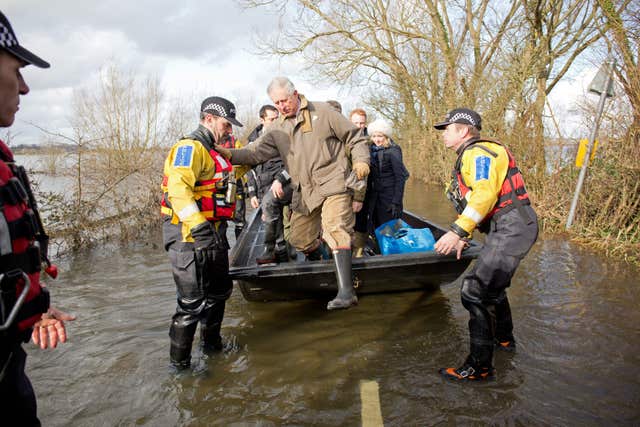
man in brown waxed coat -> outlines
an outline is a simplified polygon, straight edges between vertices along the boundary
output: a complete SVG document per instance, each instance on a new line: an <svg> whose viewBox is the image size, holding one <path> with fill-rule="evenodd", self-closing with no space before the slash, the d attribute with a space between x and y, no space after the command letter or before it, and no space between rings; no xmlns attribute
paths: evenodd
<svg viewBox="0 0 640 427"><path fill-rule="evenodd" d="M291 234L290 243L312 260L320 259L320 233L333 252L339 293L326 307L330 310L347 308L358 303L353 285L351 263L351 239L354 223L354 203L352 193L347 187L346 182L352 169L360 180L369 174L369 142L367 137L345 117L323 102L311 102L297 92L292 82L284 77L275 77L268 87L267 92L281 116L264 135L252 145L242 149L215 148L230 159L232 164L258 164L276 156L281 156L291 177L293 191L292 202ZM351 154L352 167L344 151L346 147Z"/></svg>

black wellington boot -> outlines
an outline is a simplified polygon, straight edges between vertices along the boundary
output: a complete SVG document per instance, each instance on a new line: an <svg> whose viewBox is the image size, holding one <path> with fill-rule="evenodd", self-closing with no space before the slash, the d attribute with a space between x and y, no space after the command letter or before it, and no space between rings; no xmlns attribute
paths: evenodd
<svg viewBox="0 0 640 427"><path fill-rule="evenodd" d="M201 325L201 341L204 352L214 352L222 350L223 346L220 332L225 308L225 300L220 301L216 301L207 314L206 320Z"/></svg>
<svg viewBox="0 0 640 427"><path fill-rule="evenodd" d="M265 223L264 244L264 250L262 254L258 257L256 259L257 264L267 264L276 262L275 245L276 241L277 225L277 221L273 221Z"/></svg>
<svg viewBox="0 0 640 427"><path fill-rule="evenodd" d="M333 255L336 271L338 290L336 297L327 304L327 310L347 309L354 305L356 305L358 301L353 285L352 270L352 253L351 249L338 249L333 251Z"/></svg>
<svg viewBox="0 0 640 427"><path fill-rule="evenodd" d="M193 339L197 326L197 322L186 324L179 319L177 319L172 322L169 333L171 345L170 348L170 363L178 370L182 370L187 368L190 366L191 356L191 351Z"/></svg>
<svg viewBox="0 0 640 427"><path fill-rule="evenodd" d="M289 261L289 252L287 247L287 243L284 238L284 230L283 221L280 217L277 222L276 233L275 255L277 263L283 263Z"/></svg>

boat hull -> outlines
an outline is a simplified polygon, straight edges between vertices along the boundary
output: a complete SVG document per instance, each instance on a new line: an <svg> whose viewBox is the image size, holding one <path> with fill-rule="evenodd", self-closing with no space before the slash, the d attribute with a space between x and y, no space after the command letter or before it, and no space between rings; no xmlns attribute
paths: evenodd
<svg viewBox="0 0 640 427"><path fill-rule="evenodd" d="M259 211L255 211L248 226L238 240L230 255L231 264L230 275L243 294L244 298L250 301L270 301L304 299L329 299L336 295L337 289L334 265L332 260L296 262L259 266L255 262L256 255L261 254L263 234ZM461 259L457 260L455 255L441 255L431 252L411 253L385 256L379 255L352 259L354 279L358 295L423 290L431 290L454 281L460 276L477 256L482 246L473 240L470 247L464 251ZM414 228L429 227L437 240L447 230L409 212L405 211L402 219Z"/></svg>

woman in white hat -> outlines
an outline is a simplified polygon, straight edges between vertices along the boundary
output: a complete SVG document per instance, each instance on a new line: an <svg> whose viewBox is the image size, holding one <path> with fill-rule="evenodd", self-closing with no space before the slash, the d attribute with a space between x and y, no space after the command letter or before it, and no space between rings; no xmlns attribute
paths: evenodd
<svg viewBox="0 0 640 427"><path fill-rule="evenodd" d="M367 127L368 133L373 143L370 148L371 152L371 170L368 182L366 206L367 205L369 214L369 223L374 229L387 221L401 217L403 210L403 198L405 182L409 175L403 163L402 150L392 139L392 125L385 120L379 119L370 123Z"/></svg>

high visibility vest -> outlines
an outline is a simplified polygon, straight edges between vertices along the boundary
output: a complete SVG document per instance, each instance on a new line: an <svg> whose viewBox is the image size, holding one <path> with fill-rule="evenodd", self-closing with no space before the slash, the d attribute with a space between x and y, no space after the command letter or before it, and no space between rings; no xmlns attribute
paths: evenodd
<svg viewBox="0 0 640 427"><path fill-rule="evenodd" d="M235 180L233 174L233 165L216 151L212 149L208 151L214 162L215 168L215 172L212 179L197 181L193 190L194 197L199 209L207 220L214 221L233 219L236 202L235 191L231 200L227 200L227 194L230 185L235 186ZM180 222L176 214L172 211L168 196L168 177L165 175L162 182L163 196L161 203L161 210L162 214L172 216L175 223Z"/></svg>
<svg viewBox="0 0 640 427"><path fill-rule="evenodd" d="M520 205L527 205L531 203L525 186L523 177L516 164L513 156L506 146L498 141L487 139L478 139L470 142L461 150L456 161L454 169L452 173L452 181L447 192L447 196L453 203L458 213L461 214L467 205L466 194L473 189L465 183L460 170L462 158L465 151L473 147L482 149L494 157L497 157L497 153L482 145L475 145L481 142L489 142L502 146L505 150L509 160L507 173L500 190L497 201L493 209L483 218L483 224L493 216L503 214Z"/></svg>

